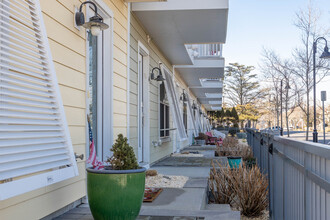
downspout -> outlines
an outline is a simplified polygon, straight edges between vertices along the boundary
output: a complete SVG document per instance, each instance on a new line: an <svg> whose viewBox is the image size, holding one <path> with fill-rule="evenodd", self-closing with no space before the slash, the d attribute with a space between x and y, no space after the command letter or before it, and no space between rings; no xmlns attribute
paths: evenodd
<svg viewBox="0 0 330 220"><path fill-rule="evenodd" d="M129 144L130 132L130 37L131 31L130 27L131 19L131 3L126 3L128 4L128 8L127 27L127 136L128 142Z"/></svg>

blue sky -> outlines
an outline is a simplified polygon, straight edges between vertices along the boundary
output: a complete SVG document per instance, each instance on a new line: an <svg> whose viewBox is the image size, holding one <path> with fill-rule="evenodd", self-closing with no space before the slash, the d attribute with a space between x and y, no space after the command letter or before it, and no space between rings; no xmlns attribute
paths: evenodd
<svg viewBox="0 0 330 220"><path fill-rule="evenodd" d="M256 72L259 73L258 66L261 60L262 47L274 49L277 53L283 57L290 57L293 49L300 45L300 32L294 25L295 13L302 9L306 9L309 1L307 0L230 0L227 41L224 47L223 55L226 60L226 65L232 62L237 62L246 65L251 65L256 67ZM314 0L313 4L322 12L321 23L330 27L330 0ZM330 98L330 89L325 88L325 84L330 83L330 76L318 87L327 91L329 101ZM330 44L330 36L328 40ZM317 94L320 93L318 89Z"/></svg>

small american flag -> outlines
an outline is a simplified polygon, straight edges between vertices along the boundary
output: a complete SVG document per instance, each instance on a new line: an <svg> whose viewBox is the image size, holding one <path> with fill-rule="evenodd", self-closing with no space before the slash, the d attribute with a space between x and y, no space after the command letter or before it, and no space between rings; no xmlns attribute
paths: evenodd
<svg viewBox="0 0 330 220"><path fill-rule="evenodd" d="M98 160L96 155L96 151L93 139L92 128L91 130L90 120L88 116L87 117L88 121L89 135L89 153L90 151L89 157L86 162L92 165L94 169L99 170L104 168L104 164L103 162Z"/></svg>

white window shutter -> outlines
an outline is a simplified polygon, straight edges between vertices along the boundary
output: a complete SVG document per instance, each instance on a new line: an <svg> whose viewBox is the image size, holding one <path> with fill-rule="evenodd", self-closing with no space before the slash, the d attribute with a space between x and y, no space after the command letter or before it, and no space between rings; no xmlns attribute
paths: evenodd
<svg viewBox="0 0 330 220"><path fill-rule="evenodd" d="M60 93L41 11L39 0L0 0L0 7L0 200L2 200L64 180L78 175L78 172Z"/></svg>
<svg viewBox="0 0 330 220"><path fill-rule="evenodd" d="M164 84L165 82L165 87L168 98L169 103L171 112L173 117L173 120L177 129L180 140L182 141L187 139L187 134L186 136L185 128L183 122L183 118L179 107L180 103L178 97L176 93L176 89L173 82L171 75L167 69L163 66L162 65L161 70L165 79Z"/></svg>
<svg viewBox="0 0 330 220"><path fill-rule="evenodd" d="M200 116L200 109L198 106L196 110L195 109L196 113L196 119L195 119L197 123L199 132L202 132L202 126Z"/></svg>
<svg viewBox="0 0 330 220"><path fill-rule="evenodd" d="M192 126L193 128L194 136L197 137L198 135L198 129L196 124L196 120L195 120L193 112L194 110L191 103L189 94L187 94L188 96L188 110L189 114L188 114L191 121Z"/></svg>

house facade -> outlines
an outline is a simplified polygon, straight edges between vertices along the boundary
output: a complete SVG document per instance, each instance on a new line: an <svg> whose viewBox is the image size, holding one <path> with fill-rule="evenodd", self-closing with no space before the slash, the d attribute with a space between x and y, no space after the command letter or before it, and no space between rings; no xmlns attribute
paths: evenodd
<svg viewBox="0 0 330 220"><path fill-rule="evenodd" d="M112 0L92 0L94 4L83 4L82 9L86 22L97 13L109 27L96 36L95 30L76 25L75 16L84 1L74 0L0 0L0 193L0 219L40 219L83 202L86 195L86 157L88 159L91 134L95 145L98 159L104 161L111 156L110 149L118 134L122 134L128 138L141 166L149 167L157 161L193 143L193 137L210 129L206 112L220 109L222 105L222 85L224 69L224 59L222 55L222 45L226 40L228 11L228 0L204 0L202 5L199 0L171 0L159 2ZM163 80L156 80L161 75Z"/></svg>

